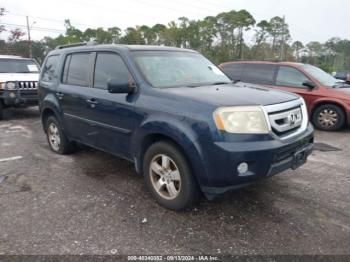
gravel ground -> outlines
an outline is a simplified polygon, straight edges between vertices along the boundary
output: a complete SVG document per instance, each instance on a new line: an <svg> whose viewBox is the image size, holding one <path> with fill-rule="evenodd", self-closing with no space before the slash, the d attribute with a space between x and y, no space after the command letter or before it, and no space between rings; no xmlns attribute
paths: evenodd
<svg viewBox="0 0 350 262"><path fill-rule="evenodd" d="M30 254L34 255L65 254L211 254L215 255L230 254L240 255L245 254L264 255L283 254L350 254L350 133L349 129L336 133L316 132L316 142L322 142L342 149L342 151L328 152L314 151L307 164L296 171L288 171L264 181L240 190L228 193L211 202L204 201L192 212L173 212L158 206L150 197L144 186L143 179L135 174L132 163L95 150L83 147L75 155L65 156L56 155L49 150L40 122L37 107L23 110L9 110L0 124L0 159L14 157L19 158L0 162L0 254Z"/></svg>

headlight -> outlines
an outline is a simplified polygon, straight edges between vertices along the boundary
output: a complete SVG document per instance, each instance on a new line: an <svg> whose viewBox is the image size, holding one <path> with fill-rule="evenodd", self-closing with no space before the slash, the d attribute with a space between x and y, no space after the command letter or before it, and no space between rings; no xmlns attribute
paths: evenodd
<svg viewBox="0 0 350 262"><path fill-rule="evenodd" d="M6 86L7 88L7 90L14 90L16 87L15 83L11 82L7 82Z"/></svg>
<svg viewBox="0 0 350 262"><path fill-rule="evenodd" d="M263 108L258 106L240 106L236 107L228 107L218 108L214 113L214 118L217 128L225 131L231 133L256 134L265 134L269 133L269 127Z"/></svg>
<svg viewBox="0 0 350 262"><path fill-rule="evenodd" d="M5 88L5 83L1 82L0 83L0 90L4 90Z"/></svg>

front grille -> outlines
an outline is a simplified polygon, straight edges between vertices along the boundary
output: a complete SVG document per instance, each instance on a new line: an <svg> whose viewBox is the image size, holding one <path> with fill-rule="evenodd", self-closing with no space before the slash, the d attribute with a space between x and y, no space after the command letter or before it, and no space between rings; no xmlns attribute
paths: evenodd
<svg viewBox="0 0 350 262"><path fill-rule="evenodd" d="M288 133L300 127L302 122L302 115L301 108L299 105L299 107L288 109L281 112L273 112L268 114L270 122L272 129L276 134L280 135Z"/></svg>
<svg viewBox="0 0 350 262"><path fill-rule="evenodd" d="M298 99L289 102L278 104L266 106L264 108L267 114L271 129L276 135L282 138L288 138L304 131L307 127L308 123L308 119L307 112L305 104L302 99Z"/></svg>
<svg viewBox="0 0 350 262"><path fill-rule="evenodd" d="M20 81L16 82L18 83L18 89L21 90L34 90L38 88L38 82L36 81Z"/></svg>

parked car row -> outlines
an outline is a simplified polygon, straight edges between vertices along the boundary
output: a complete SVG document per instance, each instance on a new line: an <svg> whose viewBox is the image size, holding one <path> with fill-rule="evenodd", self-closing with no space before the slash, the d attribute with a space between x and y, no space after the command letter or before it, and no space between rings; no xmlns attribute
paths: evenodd
<svg viewBox="0 0 350 262"><path fill-rule="evenodd" d="M350 85L340 81L318 68L312 65L297 63L256 61L238 62L230 62L224 63L219 66L232 80L262 85L270 88L282 90L295 93L303 97L307 105L309 116L315 126L319 129L329 131L334 131L339 129L350 123Z"/></svg>
<svg viewBox="0 0 350 262"><path fill-rule="evenodd" d="M196 51L169 47L113 45L98 45L85 43L58 47L49 53L45 60L37 83L39 67L34 61L15 57L0 57L1 82L0 87L0 107L29 105L38 101L42 124L51 150L58 154L74 153L76 143L81 143L126 159L134 163L136 172L143 176L149 192L159 204L169 209L180 210L192 208L200 199L203 193L209 200L219 194L248 185L258 180L272 176L288 169L297 169L306 162L313 149L313 127L309 123L309 115L318 129L335 130L350 122L350 100L347 86L314 66L292 63L248 62L231 62L220 65L221 70Z"/></svg>

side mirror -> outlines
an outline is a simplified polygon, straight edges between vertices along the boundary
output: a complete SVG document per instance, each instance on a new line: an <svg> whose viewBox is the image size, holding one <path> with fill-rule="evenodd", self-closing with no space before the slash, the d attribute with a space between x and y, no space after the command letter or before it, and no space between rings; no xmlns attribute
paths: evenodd
<svg viewBox="0 0 350 262"><path fill-rule="evenodd" d="M314 82L310 81L305 81L303 84L303 86L310 88L308 89L313 89L317 86Z"/></svg>
<svg viewBox="0 0 350 262"><path fill-rule="evenodd" d="M134 83L130 83L127 79L120 79L112 78L108 80L107 84L107 88L109 93L122 93L127 94L132 93L135 91L135 87L136 87Z"/></svg>

